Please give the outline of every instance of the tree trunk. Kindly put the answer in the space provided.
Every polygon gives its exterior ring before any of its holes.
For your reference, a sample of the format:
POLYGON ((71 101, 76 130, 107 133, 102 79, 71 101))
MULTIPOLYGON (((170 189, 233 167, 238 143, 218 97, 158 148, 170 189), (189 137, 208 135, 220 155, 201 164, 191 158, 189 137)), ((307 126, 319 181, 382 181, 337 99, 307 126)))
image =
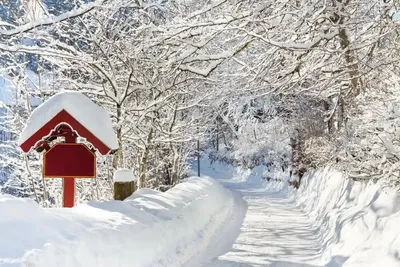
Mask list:
MULTIPOLYGON (((340 28, 338 33, 340 46, 344 53, 344 57, 348 71, 349 79, 350 77, 351 90, 356 97, 359 94, 363 88, 363 83, 361 77, 361 73, 359 69, 358 59, 355 55, 355 51, 351 49, 350 44, 350 39, 347 32, 345 28, 340 28)), ((346 16, 345 7, 349 5, 350 0, 345 0, 341 1, 337 0, 332 0, 333 7, 338 7, 338 11, 334 12, 331 18, 332 21, 342 26, 345 22, 346 16)))
POLYGON ((122 128, 120 124, 121 120, 122 113, 120 104, 117 104, 117 125, 116 134, 118 142, 119 147, 114 156, 113 161, 113 165, 114 169, 119 169, 117 168, 123 167, 123 159, 122 140, 122 128))
POLYGON ((178 152, 174 149, 174 157, 172 167, 171 175, 170 180, 170 185, 173 185, 177 183, 178 179, 178 173, 179 165, 178 167, 179 161, 179 156, 178 152))
POLYGON ((343 126, 344 116, 344 102, 343 98, 341 94, 339 94, 338 97, 338 102, 337 119, 337 128, 338 132, 343 126))
MULTIPOLYGON (((330 114, 327 120, 327 127, 328 133, 329 135, 333 133, 333 116, 331 115, 330 114)), ((327 114, 328 113, 331 105, 329 104, 332 102, 329 98, 330 102, 330 103, 327 101, 323 100, 323 104, 324 110, 325 110, 327 114)))
POLYGON ((351 89, 355 96, 359 95, 361 91, 363 88, 363 84, 360 73, 359 68, 358 61, 352 49, 350 49, 350 43, 349 38, 347 34, 346 29, 340 29, 339 31, 340 43, 341 47, 344 51, 344 55, 346 63, 348 69, 348 73, 350 78, 351 85, 351 89))
POLYGON ((145 149, 143 152, 140 165, 140 173, 139 184, 139 188, 143 188, 146 187, 147 166, 149 153, 150 151, 150 144, 153 138, 153 128, 151 128, 149 133, 147 137, 145 149))

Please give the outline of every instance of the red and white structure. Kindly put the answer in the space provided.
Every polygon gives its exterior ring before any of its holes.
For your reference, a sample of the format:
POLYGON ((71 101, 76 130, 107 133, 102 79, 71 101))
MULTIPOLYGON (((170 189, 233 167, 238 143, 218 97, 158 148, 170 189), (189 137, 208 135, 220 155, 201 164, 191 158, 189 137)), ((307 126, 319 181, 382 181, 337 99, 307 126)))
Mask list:
POLYGON ((44 152, 43 157, 43 177, 48 178, 63 178, 63 207, 73 207, 75 196, 75 178, 92 178, 96 177, 96 151, 102 155, 106 155, 113 150, 118 149, 118 142, 113 129, 111 120, 107 112, 84 95, 77 92, 62 92, 52 97, 33 111, 19 139, 19 146, 26 153, 33 149, 39 152, 44 152), (78 143, 78 137, 83 138, 88 145, 82 143, 78 143))

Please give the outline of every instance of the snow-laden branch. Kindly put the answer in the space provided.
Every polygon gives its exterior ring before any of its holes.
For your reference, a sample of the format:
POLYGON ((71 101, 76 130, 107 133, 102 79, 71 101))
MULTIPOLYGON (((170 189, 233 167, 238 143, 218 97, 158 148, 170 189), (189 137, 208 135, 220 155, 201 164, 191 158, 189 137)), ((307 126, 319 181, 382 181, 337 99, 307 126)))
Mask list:
POLYGON ((186 64, 183 64, 179 66, 180 69, 184 71, 188 71, 195 74, 200 75, 204 77, 208 77, 214 70, 226 60, 233 57, 242 51, 247 47, 250 42, 246 42, 246 43, 234 51, 230 51, 222 53, 218 55, 205 55, 194 57, 193 58, 188 60, 188 62, 190 62, 213 61, 205 68, 200 68, 186 64))
POLYGON ((0 21, 0 27, 5 25, 13 28, 8 30, 0 29, 0 35, 10 36, 22 33, 31 31, 31 30, 41 26, 46 26, 61 22, 73 18, 78 17, 92 10, 97 7, 101 6, 106 0, 101 0, 92 2, 74 10, 69 11, 57 16, 48 17, 19 26, 13 26, 5 22, 0 21))
POLYGON ((303 43, 297 42, 279 42, 272 40, 257 33, 249 31, 243 28, 235 27, 231 28, 236 30, 243 31, 250 36, 251 36, 264 42, 273 46, 283 49, 295 51, 300 51, 309 50, 315 47, 320 44, 321 41, 325 40, 329 41, 335 37, 339 34, 339 30, 337 29, 332 30, 332 32, 325 34, 321 34, 317 37, 316 38, 309 41, 303 43))
POLYGON ((219 60, 212 62, 206 67, 208 68, 200 68, 192 66, 186 65, 182 65, 181 64, 180 69, 184 71, 188 71, 195 74, 200 75, 204 77, 208 77, 210 73, 218 67, 224 60, 225 59, 219 59, 219 60))
POLYGON ((193 18, 201 15, 213 10, 227 2, 227 0, 220 0, 211 5, 210 6, 208 2, 205 6, 205 7, 200 10, 193 13, 194 14, 189 15, 189 19, 193 19, 193 18))
POLYGON ((204 61, 219 60, 228 58, 231 54, 229 51, 218 54, 212 55, 202 55, 191 57, 185 60, 185 63, 199 62, 204 61))
POLYGON ((76 58, 76 56, 72 54, 60 51, 60 50, 48 48, 43 48, 36 46, 15 45, 5 45, 0 43, 0 51, 13 52, 22 52, 35 54, 45 56, 50 56, 64 58, 72 59, 76 58))

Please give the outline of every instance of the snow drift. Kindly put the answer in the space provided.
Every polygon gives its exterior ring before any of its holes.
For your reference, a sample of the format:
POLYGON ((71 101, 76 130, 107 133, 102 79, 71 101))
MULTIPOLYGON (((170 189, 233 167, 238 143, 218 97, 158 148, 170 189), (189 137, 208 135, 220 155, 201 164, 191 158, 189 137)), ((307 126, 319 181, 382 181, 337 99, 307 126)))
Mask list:
POLYGON ((323 262, 331 262, 326 266, 358 266, 362 267, 373 266, 400 266, 400 196, 395 191, 384 190, 377 184, 370 182, 357 182, 343 177, 341 173, 327 168, 306 174, 295 197, 298 204, 314 219, 319 229, 321 250, 323 262))
POLYGON ((30 199, 21 199, 6 195, 0 196, 0 266, 6 267, 17 266, 43 267, 54 266, 78 267, 143 266, 180 266, 195 255, 199 247, 205 246, 230 216, 233 208, 233 198, 231 192, 212 179, 205 178, 191 178, 164 193, 146 189, 140 190, 124 201, 93 202, 70 209, 43 209, 30 199))

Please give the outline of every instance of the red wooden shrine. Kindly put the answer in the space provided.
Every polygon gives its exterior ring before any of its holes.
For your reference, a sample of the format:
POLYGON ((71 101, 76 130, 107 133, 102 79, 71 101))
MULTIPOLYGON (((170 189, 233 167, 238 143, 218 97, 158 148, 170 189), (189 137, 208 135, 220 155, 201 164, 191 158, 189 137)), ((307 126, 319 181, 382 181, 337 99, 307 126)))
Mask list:
POLYGON ((63 178, 63 207, 74 207, 75 197, 75 178, 96 178, 96 150, 104 156, 112 150, 102 142, 65 110, 62 110, 24 142, 20 146, 23 151, 27 152, 32 148, 39 152, 44 152, 43 157, 43 177, 48 178, 63 178), (77 137, 85 138, 87 142, 94 146, 90 148, 84 144, 77 143, 77 137))

